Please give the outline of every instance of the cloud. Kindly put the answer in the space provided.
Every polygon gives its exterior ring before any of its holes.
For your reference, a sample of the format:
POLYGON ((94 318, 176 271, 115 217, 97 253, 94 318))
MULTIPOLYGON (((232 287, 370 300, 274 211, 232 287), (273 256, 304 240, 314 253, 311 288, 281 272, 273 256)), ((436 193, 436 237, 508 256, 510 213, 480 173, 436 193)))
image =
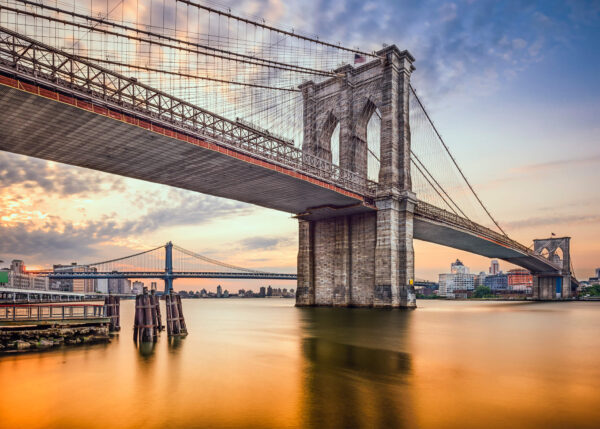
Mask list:
POLYGON ((509 222, 505 222, 505 226, 516 229, 549 225, 561 225, 577 223, 591 223, 600 222, 600 215, 596 214, 584 214, 580 215, 574 215, 552 216, 536 217, 523 220, 509 222))
POLYGON ((29 189, 37 188, 48 194, 64 196, 71 196, 79 194, 98 192, 105 190, 124 191, 124 181, 121 177, 104 174, 94 171, 76 167, 58 165, 52 162, 30 157, 0 151, 0 186, 6 188, 10 186, 19 185, 29 189))
POLYGON ((259 236, 245 239, 238 242, 243 250, 271 250, 279 246, 292 244, 291 238, 287 237, 265 237, 259 236))
POLYGON ((198 225, 209 222, 216 218, 238 215, 254 209, 251 205, 176 189, 171 189, 163 198, 162 204, 152 207, 144 214, 134 219, 121 220, 113 216, 105 216, 82 223, 67 221, 57 216, 47 215, 41 222, 37 219, 22 222, 0 224, 0 259, 24 257, 49 263, 77 259, 86 263, 101 254, 104 248, 117 245, 113 241, 122 241, 130 237, 137 239, 160 228, 175 226, 198 225))
POLYGON ((457 16, 457 5, 454 3, 446 3, 439 7, 438 11, 440 16, 440 20, 443 22, 451 21, 455 19, 457 16))
POLYGON ((597 6, 591 7, 590 2, 563 2, 551 1, 542 4, 532 1, 517 2, 463 1, 441 3, 431 0, 418 2, 371 0, 367 9, 361 0, 349 0, 340 8, 334 0, 312 1, 309 9, 304 2, 288 3, 288 16, 309 14, 313 19, 304 23, 311 26, 303 29, 318 34, 325 40, 341 41, 347 46, 358 46, 366 50, 381 49, 381 43, 394 43, 401 49, 408 49, 415 57, 417 70, 412 80, 430 100, 438 100, 450 93, 465 95, 484 94, 498 90, 503 79, 509 79, 532 64, 566 46, 578 37, 577 29, 582 25, 596 25, 598 20, 597 6), (593 11, 589 16, 584 13, 586 7, 593 11))
POLYGON ((596 155, 592 155, 584 158, 578 158, 564 159, 540 163, 530 164, 512 168, 510 172, 515 173, 537 172, 549 170, 554 170, 558 168, 571 168, 584 165, 600 163, 600 154, 596 155))

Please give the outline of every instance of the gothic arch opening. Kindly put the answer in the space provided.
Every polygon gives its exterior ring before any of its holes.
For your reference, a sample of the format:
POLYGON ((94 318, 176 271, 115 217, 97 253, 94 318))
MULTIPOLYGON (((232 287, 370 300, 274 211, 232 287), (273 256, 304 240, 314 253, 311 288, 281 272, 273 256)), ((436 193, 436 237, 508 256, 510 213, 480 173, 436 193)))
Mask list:
POLYGON ((564 255, 563 251, 559 246, 553 253, 552 259, 554 262, 561 263, 564 259, 564 255))
POLYGON ((381 143, 381 113, 372 100, 367 100, 356 126, 356 133, 359 139, 365 142, 366 150, 366 161, 363 165, 366 171, 363 170, 369 180, 379 182, 381 143))
POLYGON ((377 182, 379 181, 381 144, 380 145, 381 137, 381 114, 378 108, 375 108, 367 124, 367 179, 377 182))
POLYGON ((333 165, 340 166, 340 123, 338 122, 335 127, 331 135, 330 140, 331 161, 333 165))
POLYGON ((319 156, 329 161, 334 165, 339 166, 340 164, 340 122, 332 112, 330 112, 323 126, 320 141, 320 151, 319 156))

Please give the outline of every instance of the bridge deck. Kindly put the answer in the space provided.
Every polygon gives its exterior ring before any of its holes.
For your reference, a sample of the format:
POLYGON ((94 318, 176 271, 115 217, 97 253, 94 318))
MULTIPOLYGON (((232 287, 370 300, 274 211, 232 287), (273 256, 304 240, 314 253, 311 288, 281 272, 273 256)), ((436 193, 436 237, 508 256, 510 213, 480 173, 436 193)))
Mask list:
POLYGON ((7 151, 78 166, 223 197, 291 213, 302 213, 309 208, 327 205, 340 206, 355 206, 353 210, 371 210, 361 196, 273 162, 268 162, 238 151, 197 139, 151 123, 149 118, 132 116, 62 94, 17 81, 18 89, 12 86, 16 80, 0 76, 0 150, 7 151))

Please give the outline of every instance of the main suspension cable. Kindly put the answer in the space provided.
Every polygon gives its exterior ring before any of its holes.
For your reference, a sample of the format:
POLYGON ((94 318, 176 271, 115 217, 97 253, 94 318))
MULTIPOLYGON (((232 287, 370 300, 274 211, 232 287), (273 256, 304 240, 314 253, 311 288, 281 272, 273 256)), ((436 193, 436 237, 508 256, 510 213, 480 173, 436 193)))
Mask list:
MULTIPOLYGON (((4 9, 18 14, 22 14, 75 27, 81 28, 114 36, 121 37, 138 42, 147 43, 182 51, 209 56, 223 60, 239 62, 248 64, 313 75, 328 76, 336 76, 334 72, 308 68, 291 64, 283 63, 237 53, 230 51, 190 42, 185 42, 155 33, 120 25, 109 21, 92 18, 81 15, 86 19, 88 19, 117 27, 124 27, 125 29, 154 37, 173 40, 177 43, 192 45, 215 53, 201 52, 197 50, 145 38, 103 29, 98 27, 70 21, 21 9, 0 5, 0 9, 4 9)), ((34 2, 33 4, 42 8, 46 6, 34 2)), ((73 15, 75 12, 63 11, 62 13, 73 15)), ((31 3, 26 0, 16 0, 22 2, 31 3)))
POLYGON ((324 46, 341 50, 361 55, 364 55, 375 58, 379 58, 375 54, 356 49, 348 48, 338 44, 338 45, 300 34, 294 32, 281 29, 249 19, 234 15, 230 11, 226 12, 188 0, 174 0, 176 1, 191 6, 232 19, 262 28, 288 36, 324 46))
POLYGON ((415 89, 410 85, 409 85, 412 93, 420 106, 440 141, 454 164, 467 185, 481 206, 489 217, 502 233, 507 237, 508 236, 491 214, 481 200, 459 166, 457 162, 451 153, 448 147, 445 143, 430 117, 421 101, 417 95, 415 89))

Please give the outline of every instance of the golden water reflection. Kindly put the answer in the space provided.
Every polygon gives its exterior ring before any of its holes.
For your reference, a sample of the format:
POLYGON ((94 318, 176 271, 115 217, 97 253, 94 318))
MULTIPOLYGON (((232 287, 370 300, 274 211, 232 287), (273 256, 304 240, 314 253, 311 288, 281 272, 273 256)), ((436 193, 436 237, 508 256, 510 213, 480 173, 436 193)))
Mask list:
POLYGON ((518 428, 600 428, 600 335, 600 303, 528 303, 420 302, 417 311, 395 311, 356 309, 294 308, 292 300, 274 299, 184 300, 184 308, 190 335, 183 339, 168 339, 163 333, 157 343, 136 345, 132 340, 133 302, 122 304, 122 330, 109 345, 94 345, 35 354, 0 356, 0 428, 103 428, 224 427, 265 428, 295 427, 518 428))

